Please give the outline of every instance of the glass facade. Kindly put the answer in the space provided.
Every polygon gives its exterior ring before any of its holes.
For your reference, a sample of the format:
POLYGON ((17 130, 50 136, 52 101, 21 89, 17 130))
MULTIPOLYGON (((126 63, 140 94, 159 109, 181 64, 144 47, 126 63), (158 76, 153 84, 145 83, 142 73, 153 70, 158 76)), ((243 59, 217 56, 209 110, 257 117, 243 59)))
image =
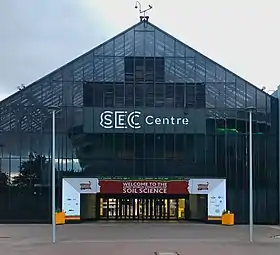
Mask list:
POLYGON ((49 184, 50 186, 51 132, 52 123, 50 106, 59 106, 56 116, 56 165, 58 182, 58 202, 60 197, 60 177, 65 176, 147 176, 151 177, 168 176, 227 178, 228 205, 230 209, 236 213, 237 222, 243 223, 248 221, 248 114, 245 109, 252 106, 256 108, 253 118, 253 156, 255 199, 255 223, 278 223, 279 184, 278 159, 279 152, 278 143, 278 99, 274 98, 193 49, 184 44, 150 23, 141 22, 85 54, 14 94, 0 103, 0 141, 1 165, 0 186, 3 191, 1 199, 0 220, 11 220, 18 217, 31 218, 29 211, 36 206, 36 201, 46 201, 47 209, 43 208, 38 220, 43 220, 49 217, 50 199, 49 184), (108 109, 155 109, 155 111, 175 111, 179 109, 184 111, 203 112, 205 117, 201 119, 205 126, 205 132, 178 133, 164 130, 152 132, 95 132, 91 127, 97 120, 93 113, 95 108, 108 109), (31 196, 27 206, 13 198, 19 195, 31 196), (22 207, 26 212, 26 216, 21 216, 10 213, 22 207))

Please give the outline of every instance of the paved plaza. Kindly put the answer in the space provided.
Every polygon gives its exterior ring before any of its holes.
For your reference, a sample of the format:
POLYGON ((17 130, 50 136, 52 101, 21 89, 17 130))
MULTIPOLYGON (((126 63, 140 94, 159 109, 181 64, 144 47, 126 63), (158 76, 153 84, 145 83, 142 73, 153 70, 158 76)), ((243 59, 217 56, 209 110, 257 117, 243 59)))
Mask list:
POLYGON ((279 255, 280 247, 280 239, 270 237, 280 235, 280 227, 264 226, 256 226, 254 230, 254 244, 248 243, 248 226, 235 226, 229 227, 217 225, 212 225, 180 223, 103 223, 97 223, 57 226, 57 244, 51 244, 51 225, 0 225, 0 238, 1 254, 26 254, 31 255, 36 254, 47 255, 51 254, 70 255, 77 255, 88 254, 99 255, 103 254, 126 255, 149 255, 158 252, 167 255, 167 252, 172 252, 182 255, 193 254, 221 255, 219 254, 235 255, 244 254, 248 255, 252 254, 256 255, 260 254, 279 255))

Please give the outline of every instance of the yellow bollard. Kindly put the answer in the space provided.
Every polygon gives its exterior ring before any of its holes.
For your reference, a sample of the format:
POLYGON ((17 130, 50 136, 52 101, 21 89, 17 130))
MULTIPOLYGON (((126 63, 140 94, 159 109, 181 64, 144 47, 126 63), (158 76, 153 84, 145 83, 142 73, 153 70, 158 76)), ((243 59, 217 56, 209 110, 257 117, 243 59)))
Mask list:
POLYGON ((230 226, 234 225, 234 214, 229 211, 228 211, 222 215, 222 225, 230 226))

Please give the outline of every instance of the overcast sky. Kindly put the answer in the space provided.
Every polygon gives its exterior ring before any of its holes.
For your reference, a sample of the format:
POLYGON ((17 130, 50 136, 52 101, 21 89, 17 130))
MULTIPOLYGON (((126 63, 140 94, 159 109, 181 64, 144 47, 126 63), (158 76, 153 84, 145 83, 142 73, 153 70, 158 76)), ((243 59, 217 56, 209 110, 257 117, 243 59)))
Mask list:
MULTIPOLYGON (((138 14, 134 6, 135 0, 0 0, 0 100, 17 91, 17 86, 21 84, 27 85, 115 35, 138 22, 138 14)), ((252 0, 171 0, 142 0, 141 2, 144 9, 149 3, 154 7, 150 14, 150 21, 161 28, 259 87, 265 86, 268 91, 276 88, 280 83, 280 0, 252 0)))

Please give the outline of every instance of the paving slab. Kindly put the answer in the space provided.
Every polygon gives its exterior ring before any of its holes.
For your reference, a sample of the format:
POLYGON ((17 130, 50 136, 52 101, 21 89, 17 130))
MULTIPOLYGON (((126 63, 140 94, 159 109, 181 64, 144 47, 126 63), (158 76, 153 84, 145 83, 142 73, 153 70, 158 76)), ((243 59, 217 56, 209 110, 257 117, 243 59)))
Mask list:
POLYGON ((57 226, 57 243, 51 244, 51 225, 0 225, 0 240, 1 252, 11 255, 18 254, 26 254, 31 255, 40 253, 41 255, 53 253, 63 255, 75 255, 84 253, 97 255, 101 254, 128 255, 171 254, 187 255, 188 254, 205 254, 210 255, 229 254, 237 254, 257 255, 266 253, 272 255, 276 254, 279 255, 280 245, 280 239, 270 237, 280 235, 280 228, 277 226, 256 226, 254 229, 254 244, 248 242, 249 230, 248 226, 234 226, 228 227, 217 225, 191 224, 155 223, 93 223, 89 224, 67 225, 57 226))

